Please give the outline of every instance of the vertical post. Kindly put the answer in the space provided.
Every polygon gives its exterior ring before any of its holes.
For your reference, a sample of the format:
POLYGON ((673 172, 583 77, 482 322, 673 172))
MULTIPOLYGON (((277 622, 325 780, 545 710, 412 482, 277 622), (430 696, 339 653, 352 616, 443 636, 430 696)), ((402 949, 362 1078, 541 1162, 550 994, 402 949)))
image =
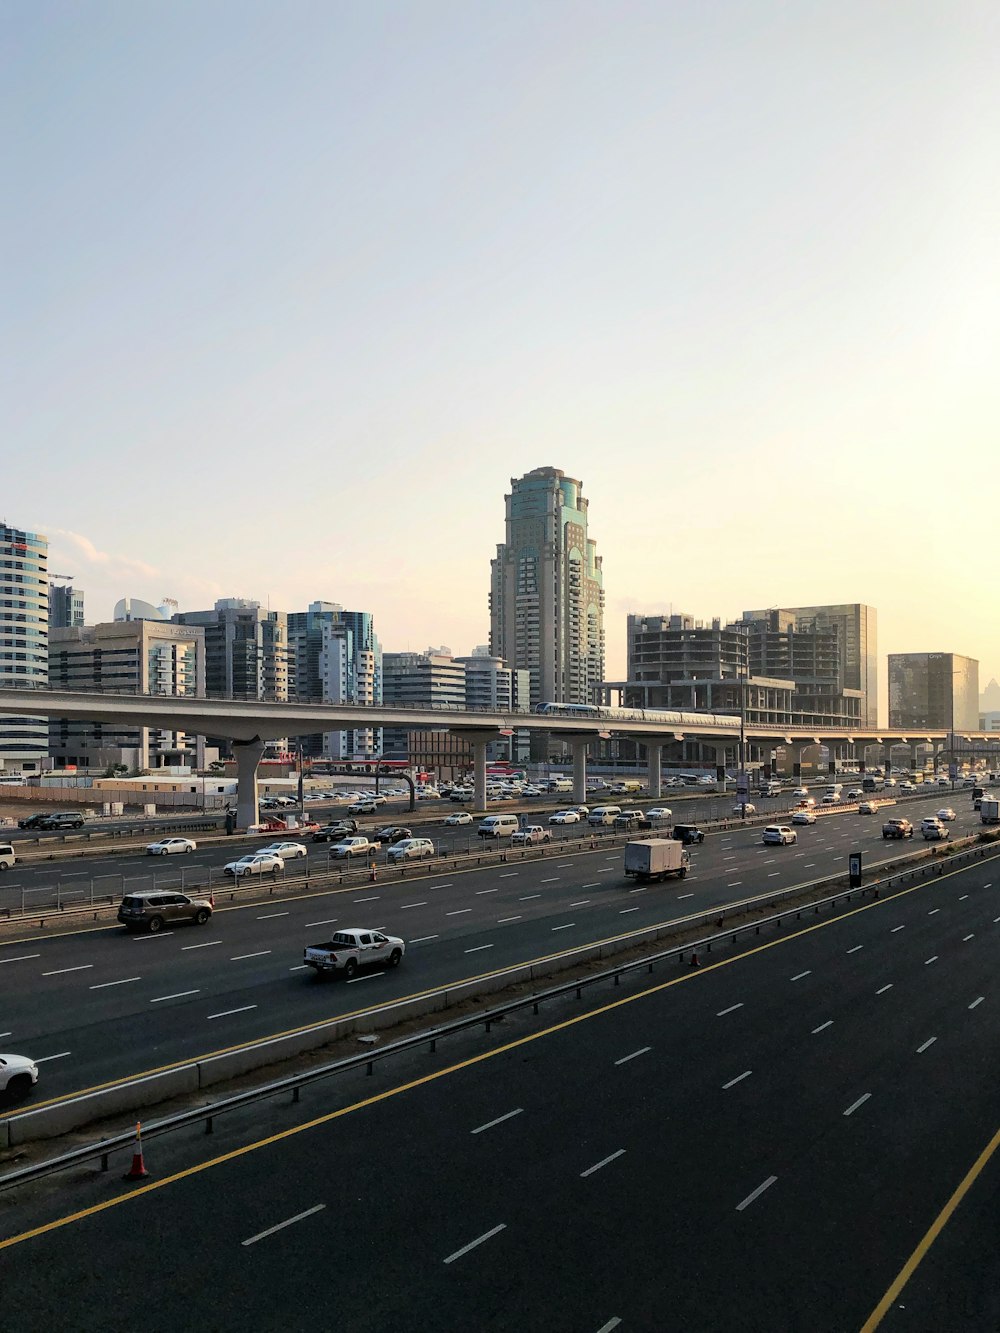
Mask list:
POLYGON ((585 804, 587 794, 586 783, 586 768, 587 748, 589 741, 589 737, 573 737, 570 742, 572 751, 573 769, 573 799, 576 804, 585 804))
POLYGON ((486 754, 488 739, 485 735, 473 735, 472 739, 474 766, 474 801, 475 809, 481 811, 486 809, 486 754))
POLYGON ((649 797, 656 799, 661 798, 662 784, 662 747, 658 741, 654 740, 647 744, 647 782, 649 797))
POLYGON ((243 830, 258 822, 258 789, 257 772, 260 759, 264 751, 264 744, 258 736, 249 741, 233 741, 233 747, 237 762, 237 827, 243 830))
POLYGON ((740 675, 740 726, 737 788, 740 805, 740 816, 743 821, 746 817, 746 807, 749 789, 749 779, 747 769, 746 738, 746 704, 747 680, 746 623, 742 621, 739 623, 740 675))

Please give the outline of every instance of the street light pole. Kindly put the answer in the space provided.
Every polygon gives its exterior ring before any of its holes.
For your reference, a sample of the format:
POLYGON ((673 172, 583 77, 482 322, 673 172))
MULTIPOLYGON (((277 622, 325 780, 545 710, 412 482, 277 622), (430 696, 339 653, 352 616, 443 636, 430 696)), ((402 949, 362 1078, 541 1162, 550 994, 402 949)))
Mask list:
POLYGON ((740 801, 741 819, 745 821, 748 790, 748 778, 746 762, 746 737, 745 733, 746 717, 746 687, 747 683, 745 622, 740 622, 738 643, 739 647, 740 693, 739 777, 738 782, 740 801))

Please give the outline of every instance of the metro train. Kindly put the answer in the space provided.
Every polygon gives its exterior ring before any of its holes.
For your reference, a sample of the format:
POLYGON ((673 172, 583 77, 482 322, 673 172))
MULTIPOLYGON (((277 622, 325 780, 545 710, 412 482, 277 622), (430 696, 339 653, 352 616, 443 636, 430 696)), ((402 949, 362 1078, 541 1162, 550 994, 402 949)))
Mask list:
POLYGON ((603 719, 618 721, 640 721, 674 727, 696 728, 708 725, 739 732, 740 718, 734 715, 665 710, 622 708, 586 704, 546 702, 536 706, 535 712, 539 714, 566 717, 578 717, 598 720, 603 719))

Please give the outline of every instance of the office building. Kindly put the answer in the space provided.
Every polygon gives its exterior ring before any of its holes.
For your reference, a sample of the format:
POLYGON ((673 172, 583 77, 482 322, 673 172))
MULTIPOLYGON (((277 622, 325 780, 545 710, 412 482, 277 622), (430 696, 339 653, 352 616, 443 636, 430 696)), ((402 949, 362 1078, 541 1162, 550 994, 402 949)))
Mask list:
POLYGON ((84 599, 82 590, 75 588, 71 585, 49 585, 49 630, 57 628, 78 627, 84 625, 84 599))
MULTIPOLYGON (((862 692, 860 726, 876 728, 878 720, 877 609, 864 604, 834 604, 832 605, 782 608, 782 613, 794 616, 796 629, 801 632, 809 630, 827 631, 835 628, 838 632, 841 655, 842 684, 846 690, 862 692)), ((743 612, 743 618, 752 621, 765 619, 770 613, 768 609, 743 612)))
POLYGON ((544 466, 511 481, 511 493, 506 496, 505 539, 491 564, 490 622, 490 652, 516 670, 528 671, 531 708, 542 702, 593 703, 604 676, 605 645, 603 576, 600 558, 588 530, 588 501, 583 497, 581 483, 555 468, 544 466))
MULTIPOLYGON (((0 521, 0 684, 4 687, 44 687, 48 682, 48 641, 49 591, 47 567, 48 541, 44 535, 12 527, 0 521)), ((1 715, 0 720, 0 773, 29 773, 41 771, 48 754, 48 723, 46 719, 1 715)))
MULTIPOLYGON (((54 688, 193 697, 204 695, 205 667, 205 632, 200 628, 179 626, 156 620, 136 619, 89 626, 74 626, 50 630, 48 653, 50 685, 54 688)), ((56 765, 95 768, 121 763, 136 771, 176 764, 205 767, 205 740, 190 733, 62 718, 49 722, 49 748, 56 765)))
POLYGON ((904 729, 924 727, 952 731, 979 730, 979 665, 977 660, 951 653, 907 653, 888 655, 889 727, 904 729))
MULTIPOLYGON (((464 709, 466 705, 466 666, 439 651, 429 650, 424 653, 404 652, 382 653, 382 690, 384 705, 426 710, 437 708, 464 709)), ((383 731, 383 753, 386 758, 408 759, 410 746, 409 727, 385 727, 383 731)))
MULTIPOLYGON (((336 621, 323 624, 318 665, 322 702, 336 704, 380 705, 383 701, 383 676, 382 649, 374 629, 373 616, 367 612, 354 612, 341 610, 336 621)), ((356 727, 324 733, 322 754, 333 759, 370 758, 381 755, 383 744, 382 727, 356 727)))
MULTIPOLYGON (((478 648, 469 656, 455 658, 466 668, 466 709, 504 714, 530 710, 530 676, 526 669, 516 670, 507 666, 501 658, 492 657, 484 648, 478 648)), ((522 763, 528 760, 530 732, 516 731, 513 735, 491 742, 487 750, 487 759, 522 763)))

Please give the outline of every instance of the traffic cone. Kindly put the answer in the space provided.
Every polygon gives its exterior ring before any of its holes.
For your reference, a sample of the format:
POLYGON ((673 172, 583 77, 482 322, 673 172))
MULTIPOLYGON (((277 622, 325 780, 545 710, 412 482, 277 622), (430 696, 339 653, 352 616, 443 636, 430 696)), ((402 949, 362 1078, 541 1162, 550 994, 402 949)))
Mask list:
POLYGON ((214 911, 215 906, 214 895, 214 889, 210 889, 209 898, 210 905, 214 911))
POLYGON ((700 963, 698 955, 696 951, 693 951, 691 956, 690 965, 692 968, 696 968, 700 966, 700 963))
POLYGON ((124 1174, 123 1179, 135 1181, 146 1178, 149 1174, 145 1167, 143 1157, 141 1137, 141 1122, 136 1123, 136 1142, 130 1170, 124 1174))

